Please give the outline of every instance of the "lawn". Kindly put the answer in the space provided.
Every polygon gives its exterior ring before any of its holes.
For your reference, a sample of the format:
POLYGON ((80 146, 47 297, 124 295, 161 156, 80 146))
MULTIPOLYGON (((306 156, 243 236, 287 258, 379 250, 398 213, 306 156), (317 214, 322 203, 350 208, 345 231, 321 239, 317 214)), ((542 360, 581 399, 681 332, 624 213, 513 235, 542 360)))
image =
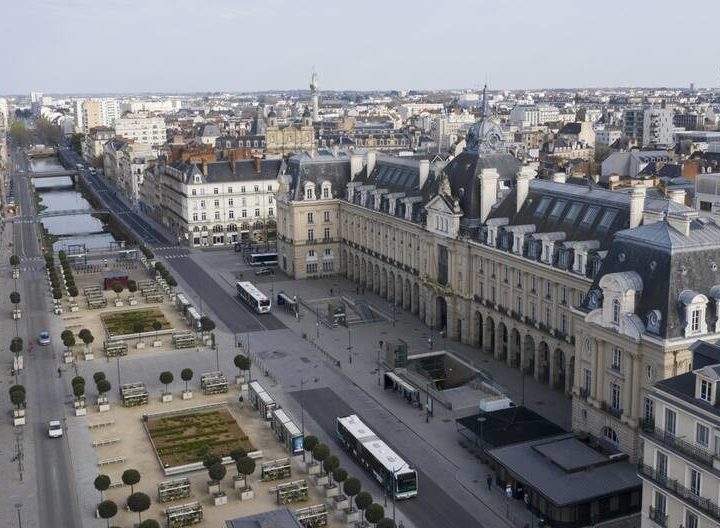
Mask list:
POLYGON ((142 323, 145 332, 153 332, 153 322, 158 321, 162 324, 162 330, 170 329, 172 327, 159 308, 149 308, 145 309, 133 310, 102 314, 101 319, 109 336, 125 335, 137 333, 135 329, 135 323, 142 323))
POLYGON ((232 451, 239 447, 249 453, 256 450, 228 410, 223 408, 215 411, 200 412, 149 419, 147 429, 155 445, 156 451, 164 467, 172 467, 201 461, 205 453, 209 451, 221 456, 229 456, 232 451))

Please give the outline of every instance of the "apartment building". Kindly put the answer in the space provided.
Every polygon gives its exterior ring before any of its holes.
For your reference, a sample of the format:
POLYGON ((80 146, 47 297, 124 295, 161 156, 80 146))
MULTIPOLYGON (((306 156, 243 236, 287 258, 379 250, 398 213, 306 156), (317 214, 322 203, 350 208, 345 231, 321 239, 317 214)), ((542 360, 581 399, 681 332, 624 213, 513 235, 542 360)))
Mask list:
POLYGON ((83 159, 92 164, 99 166, 103 166, 104 148, 106 143, 115 137, 115 132, 113 128, 98 126, 90 129, 85 136, 82 146, 82 151, 83 159))
POLYGON ((674 126, 673 122, 674 114, 672 109, 662 107, 660 108, 650 108, 645 110, 643 120, 643 128, 642 143, 643 147, 650 147, 654 148, 661 147, 668 147, 673 145, 673 136, 674 126))
POLYGON ((194 247, 231 245, 242 240, 263 241, 274 238, 276 230, 276 215, 275 194, 278 188, 278 176, 285 165, 282 160, 251 159, 210 162, 178 161, 168 165, 164 156, 160 156, 157 163, 145 172, 144 180, 139 191, 140 207, 165 226, 181 240, 194 247))
POLYGON ((81 106, 81 116, 82 130, 84 134, 89 134, 91 129, 99 127, 114 127, 115 123, 119 116, 119 104, 117 100, 113 99, 96 99, 82 101, 81 106))
POLYGON ((720 350, 705 343, 698 343, 695 347, 715 349, 709 353, 715 357, 715 362, 698 361, 691 372, 686 372, 656 383, 649 391, 646 404, 647 416, 642 428, 643 455, 638 471, 643 483, 643 502, 642 528, 672 527, 695 528, 711 528, 720 525, 720 421, 720 366, 717 362, 720 350))
POLYGON ((333 257, 333 272, 343 275, 414 314, 427 325, 523 371, 535 379, 573 395, 573 428, 606 440, 637 461, 639 454, 639 427, 649 386, 654 382, 688 369, 690 353, 688 346, 698 338, 720 339, 720 329, 714 309, 715 285, 720 283, 715 262, 720 262, 720 228, 714 220, 698 219, 681 197, 655 198, 644 186, 617 191, 534 178, 535 168, 524 166, 506 152, 496 125, 485 117, 469 130, 465 150, 444 166, 410 166, 371 152, 331 160, 327 154, 313 171, 291 159, 280 189, 278 249, 281 269, 296 279, 331 273, 321 257, 327 252, 333 257), (316 243, 316 229, 308 227, 307 214, 310 208, 338 214, 338 226, 316 243))
POLYGON ((136 203, 140 200, 140 187, 142 186, 145 170, 157 160, 157 154, 150 145, 125 139, 120 137, 115 137, 107 142, 103 148, 103 166, 105 176, 124 192, 126 196, 136 203))
POLYGON ((132 141, 148 144, 154 146, 159 146, 165 143, 167 139, 165 118, 152 116, 145 114, 126 114, 116 120, 115 125, 115 129, 116 135, 132 141))

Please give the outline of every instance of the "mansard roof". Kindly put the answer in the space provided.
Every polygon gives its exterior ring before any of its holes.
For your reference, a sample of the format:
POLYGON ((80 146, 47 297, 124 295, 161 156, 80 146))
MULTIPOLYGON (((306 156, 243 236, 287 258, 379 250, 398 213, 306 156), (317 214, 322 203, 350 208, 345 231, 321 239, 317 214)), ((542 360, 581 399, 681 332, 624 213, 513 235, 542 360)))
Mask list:
POLYGON ((289 191, 291 200, 298 200, 303 198, 303 190, 305 182, 311 182, 318 186, 328 180, 332 186, 333 197, 340 198, 345 197, 347 183, 351 180, 350 161, 349 153, 342 151, 334 152, 322 150, 311 152, 304 152, 294 155, 288 160, 286 174, 290 176, 289 191))

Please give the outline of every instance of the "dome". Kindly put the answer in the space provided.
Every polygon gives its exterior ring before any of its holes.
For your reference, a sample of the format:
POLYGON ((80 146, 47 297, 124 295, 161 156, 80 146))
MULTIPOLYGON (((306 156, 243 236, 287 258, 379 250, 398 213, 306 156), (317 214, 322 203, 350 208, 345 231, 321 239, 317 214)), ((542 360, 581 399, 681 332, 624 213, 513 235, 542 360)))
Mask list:
POLYGON ((312 117, 311 114, 309 107, 306 107, 302 115, 303 118, 310 118, 312 117))
POLYGON ((273 118, 277 117, 277 115, 273 108, 271 108, 270 112, 268 114, 268 118, 273 118))

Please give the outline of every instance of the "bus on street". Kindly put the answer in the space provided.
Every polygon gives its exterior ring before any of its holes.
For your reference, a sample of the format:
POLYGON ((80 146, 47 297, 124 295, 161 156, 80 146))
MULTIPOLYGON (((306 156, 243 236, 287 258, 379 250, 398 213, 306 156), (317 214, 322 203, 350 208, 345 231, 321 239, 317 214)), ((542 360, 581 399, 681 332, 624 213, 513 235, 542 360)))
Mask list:
POLYGON ((278 256, 276 252, 272 253, 254 253, 249 255, 248 260, 248 264, 253 267, 258 266, 268 267, 269 266, 277 266, 278 262, 278 256))
POLYGON ((416 471, 386 444, 375 435, 373 431, 362 422, 356 414, 348 416, 336 418, 336 433, 339 441, 380 484, 387 491, 391 491, 395 499, 404 499, 417 496, 418 490, 418 479, 416 471))
POLYGON ((246 281, 237 281, 236 286, 238 296, 258 314, 270 312, 271 302, 263 293, 250 282, 246 281))

